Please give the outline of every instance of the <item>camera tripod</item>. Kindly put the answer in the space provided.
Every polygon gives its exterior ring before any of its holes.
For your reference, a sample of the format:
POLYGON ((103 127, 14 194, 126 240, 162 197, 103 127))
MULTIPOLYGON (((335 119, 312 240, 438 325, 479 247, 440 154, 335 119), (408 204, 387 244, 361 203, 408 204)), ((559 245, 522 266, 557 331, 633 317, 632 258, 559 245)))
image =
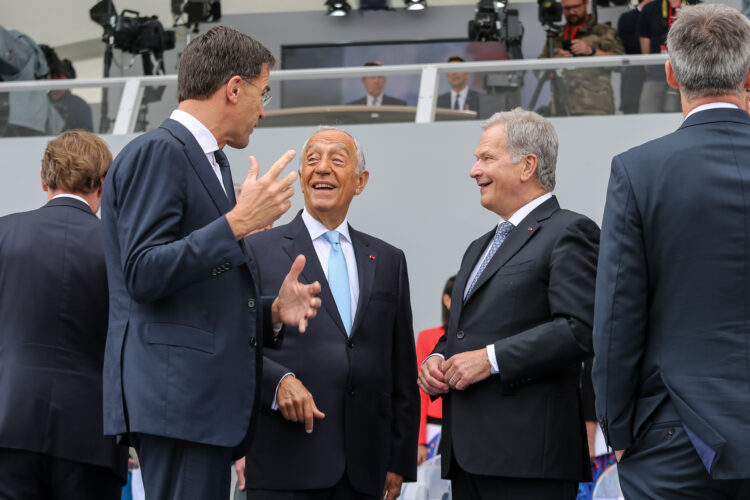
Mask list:
MULTIPOLYGON (((567 91, 562 81, 557 75, 555 69, 545 70, 539 79, 529 105, 529 109, 534 110, 543 87, 546 82, 550 82, 552 98, 550 107, 555 116, 570 116, 567 91)), ((559 26, 552 24, 545 24, 543 27, 546 33, 546 41, 549 57, 554 57, 554 39, 559 31, 559 26)))

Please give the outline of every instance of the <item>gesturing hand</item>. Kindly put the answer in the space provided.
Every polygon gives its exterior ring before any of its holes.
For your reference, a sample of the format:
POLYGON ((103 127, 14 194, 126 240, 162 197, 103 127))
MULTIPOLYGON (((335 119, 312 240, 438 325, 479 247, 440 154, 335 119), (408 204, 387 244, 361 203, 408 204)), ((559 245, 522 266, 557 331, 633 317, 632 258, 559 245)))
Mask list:
POLYGON ((280 174, 286 166, 295 156, 295 151, 291 150, 286 153, 273 164, 267 173, 259 177, 259 165, 254 156, 249 156, 250 168, 235 207, 226 214, 227 220, 235 236, 238 240, 257 230, 269 226, 291 207, 289 199, 294 193, 293 183, 296 179, 296 172, 291 172, 278 181, 280 174))
POLYGON ((292 326, 297 326, 300 332, 304 332, 309 319, 315 316, 321 304, 321 299, 315 296, 321 291, 320 283, 316 281, 308 285, 300 283, 298 278, 305 265, 305 259, 304 255, 299 255, 293 263, 289 272, 282 283, 278 296, 272 304, 272 320, 275 324, 280 322, 292 326))
POLYGON ((381 498, 388 500, 393 500, 399 496, 400 496, 402 487, 403 480, 403 476, 392 472, 387 472, 383 492, 381 498))
POLYGON ((312 395, 300 381, 292 375, 288 375, 282 379, 277 390, 277 401, 280 411, 285 419, 295 422, 303 422, 307 433, 312 433, 313 430, 314 418, 321 419, 326 415, 318 409, 315 403, 312 395))

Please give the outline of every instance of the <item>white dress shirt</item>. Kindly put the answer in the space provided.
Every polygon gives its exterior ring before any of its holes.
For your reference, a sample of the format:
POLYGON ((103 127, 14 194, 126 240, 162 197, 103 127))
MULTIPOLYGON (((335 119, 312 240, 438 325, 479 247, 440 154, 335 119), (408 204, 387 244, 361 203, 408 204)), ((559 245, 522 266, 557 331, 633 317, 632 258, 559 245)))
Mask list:
POLYGON ((460 110, 465 110, 466 99, 468 94, 468 86, 466 86, 458 93, 451 89, 450 94, 451 95, 450 108, 460 110), (455 108, 454 105, 456 98, 458 95, 459 102, 458 108, 455 108))
MULTIPOLYGON (((353 322, 356 313, 359 294, 359 287, 357 265, 351 240, 348 229, 348 222, 346 217, 343 222, 334 230, 340 232, 340 245, 346 261, 350 289, 351 317, 353 322)), ((327 280, 328 278, 328 260, 331 248, 331 243, 325 238, 324 234, 329 230, 320 222, 311 216, 304 208, 302 214, 302 219, 307 229, 311 239, 319 261, 327 280)))
MULTIPOLYGON (((348 228, 347 218, 334 230, 340 232, 340 245, 346 262, 350 288, 351 316, 354 321, 357 307, 359 292, 358 274, 356 260, 348 228)), ((323 236, 329 229, 303 209, 302 218, 311 239, 319 261, 327 280, 328 278, 328 261, 332 244, 323 236)), ((287 372, 282 376, 277 385, 275 395, 271 405, 271 410, 278 410, 279 406, 277 401, 278 389, 282 380, 289 375, 295 376, 293 372, 287 372)), ((274 325, 275 332, 280 330, 281 325, 274 325)))
POLYGON ((72 198, 80 201, 89 206, 88 202, 83 198, 77 195, 69 193, 62 193, 54 196, 50 199, 50 201, 54 199, 64 197, 68 198, 72 198))
POLYGON ((739 109, 738 106, 732 103, 724 102, 713 102, 701 105, 700 105, 691 110, 685 118, 686 119, 692 115, 698 112, 708 110, 710 109, 727 108, 739 109))
POLYGON ((223 191, 227 194, 225 190, 220 168, 215 158, 214 153, 219 149, 217 141, 215 137, 208 128, 197 119, 188 113, 181 110, 177 109, 172 112, 170 118, 176 121, 185 127, 194 137, 206 156, 216 176, 223 191))
POLYGON ((367 95, 367 106, 380 106, 384 103, 382 101, 383 97, 383 94, 382 94, 378 96, 372 96, 368 94, 367 95))

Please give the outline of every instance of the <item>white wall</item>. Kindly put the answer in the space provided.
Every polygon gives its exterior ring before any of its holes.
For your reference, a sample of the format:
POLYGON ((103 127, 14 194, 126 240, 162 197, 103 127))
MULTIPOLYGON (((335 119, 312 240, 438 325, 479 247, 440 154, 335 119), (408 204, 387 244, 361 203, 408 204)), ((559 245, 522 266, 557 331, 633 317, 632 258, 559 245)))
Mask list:
MULTIPOLYGON (((403 249, 406 253, 411 284, 415 331, 440 324, 439 299, 445 279, 456 272, 465 249, 472 240, 489 230, 497 221, 497 217, 481 207, 475 182, 467 176, 473 162, 473 152, 481 132, 478 122, 442 122, 422 125, 410 124, 360 125, 346 127, 362 144, 371 174, 369 183, 362 195, 355 199, 350 208, 350 222, 355 228, 379 237, 403 249)), ((560 138, 556 193, 562 206, 585 214, 600 224, 611 158, 615 154, 676 129, 681 121, 681 114, 566 118, 552 119, 560 138)), ((46 139, 0 139, 3 154, 0 160, 0 215, 35 208, 43 204, 45 197, 39 186, 39 167, 46 139)), ((298 150, 315 129, 306 127, 258 129, 245 150, 228 150, 235 181, 244 180, 248 170, 247 157, 251 154, 257 157, 264 172, 287 149, 298 150)), ((288 222, 303 205, 301 194, 295 193, 291 210, 279 222, 288 222)), ((131 137, 121 136, 105 136, 115 154, 131 137)))

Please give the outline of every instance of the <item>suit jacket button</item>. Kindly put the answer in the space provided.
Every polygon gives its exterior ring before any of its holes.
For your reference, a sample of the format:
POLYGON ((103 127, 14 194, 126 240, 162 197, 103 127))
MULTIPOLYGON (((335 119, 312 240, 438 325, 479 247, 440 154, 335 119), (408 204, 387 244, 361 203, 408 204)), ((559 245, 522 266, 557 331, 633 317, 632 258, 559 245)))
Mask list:
POLYGON ((350 338, 347 342, 347 344, 349 348, 353 348, 353 342, 350 338))
POLYGON ((463 339, 465 337, 465 333, 461 330, 460 330, 456 333, 456 337, 459 339, 463 339))
POLYGON ((249 341, 250 346, 254 348, 257 346, 257 342, 256 338, 252 337, 249 341))
POLYGON ((251 299, 248 300, 247 305, 250 309, 253 309, 255 306, 255 300, 251 298, 251 299))

